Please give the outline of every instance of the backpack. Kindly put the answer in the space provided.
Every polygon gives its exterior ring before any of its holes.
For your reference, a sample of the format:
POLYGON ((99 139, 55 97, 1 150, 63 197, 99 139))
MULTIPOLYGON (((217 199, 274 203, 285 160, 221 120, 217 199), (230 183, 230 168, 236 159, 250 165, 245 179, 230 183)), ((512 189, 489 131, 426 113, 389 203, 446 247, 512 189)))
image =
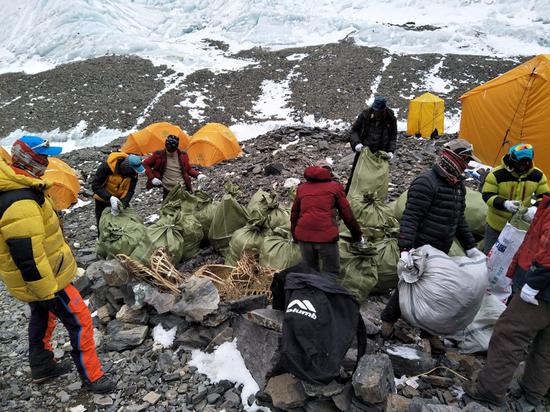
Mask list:
POLYGON ((291 373, 300 379, 315 384, 326 384, 340 376, 340 369, 347 351, 357 335, 358 360, 364 355, 366 344, 366 329, 359 310, 359 304, 351 293, 326 274, 321 274, 303 264, 301 264, 276 274, 272 285, 273 299, 273 308, 286 311, 284 315, 280 358, 277 369, 291 373))

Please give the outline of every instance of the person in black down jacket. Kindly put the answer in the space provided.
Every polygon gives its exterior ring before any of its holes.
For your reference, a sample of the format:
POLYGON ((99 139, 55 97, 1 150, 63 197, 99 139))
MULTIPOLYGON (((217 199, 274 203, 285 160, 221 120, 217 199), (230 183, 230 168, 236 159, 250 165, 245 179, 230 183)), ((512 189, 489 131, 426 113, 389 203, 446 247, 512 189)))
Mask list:
MULTIPOLYGON (((406 207, 401 220, 398 243, 401 253, 401 261, 410 262, 409 250, 420 247, 427 244, 448 254, 455 236, 466 252, 467 256, 472 258, 482 253, 476 247, 475 240, 464 217, 466 190, 462 175, 466 168, 469 161, 474 159, 472 152, 472 145, 464 140, 458 139, 450 142, 445 145, 435 165, 429 170, 418 176, 412 183, 408 191, 406 207)), ((387 338, 393 333, 393 324, 401 317, 398 292, 397 288, 381 315, 382 322, 382 335, 387 338)), ((431 339, 432 349, 442 349, 440 340, 431 339)))

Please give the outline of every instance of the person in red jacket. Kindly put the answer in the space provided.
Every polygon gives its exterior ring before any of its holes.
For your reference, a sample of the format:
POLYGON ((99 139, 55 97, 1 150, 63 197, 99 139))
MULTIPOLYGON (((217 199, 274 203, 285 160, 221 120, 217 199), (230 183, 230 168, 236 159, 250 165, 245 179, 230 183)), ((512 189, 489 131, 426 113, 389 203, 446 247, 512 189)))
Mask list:
POLYGON ((165 146, 165 150, 160 150, 155 152, 143 162, 148 180, 146 185, 147 189, 154 187, 163 187, 163 200, 169 192, 178 184, 182 183, 189 192, 192 192, 191 177, 199 179, 205 178, 206 176, 190 166, 189 158, 186 152, 179 150, 179 137, 170 134, 166 139, 165 146))
POLYGON ((518 250, 509 269, 509 275, 513 273, 514 285, 517 291, 506 309, 497 321, 489 346, 486 366, 480 371, 477 381, 465 385, 466 394, 477 400, 497 405, 503 404, 506 398, 507 391, 518 366, 525 356, 525 349, 529 348, 523 375, 519 382, 523 394, 519 401, 526 410, 537 410, 550 387, 550 194, 546 194, 540 203, 523 243, 518 250))
POLYGON ((318 271, 340 275, 339 252, 337 242, 339 238, 339 231, 337 219, 338 214, 349 229, 354 240, 359 243, 363 242, 361 229, 354 216, 349 203, 345 196, 344 187, 339 183, 333 180, 332 167, 326 162, 322 162, 317 165, 307 167, 304 172, 306 182, 299 185, 296 193, 291 212, 291 232, 294 239, 299 242, 303 260, 311 267, 318 271))

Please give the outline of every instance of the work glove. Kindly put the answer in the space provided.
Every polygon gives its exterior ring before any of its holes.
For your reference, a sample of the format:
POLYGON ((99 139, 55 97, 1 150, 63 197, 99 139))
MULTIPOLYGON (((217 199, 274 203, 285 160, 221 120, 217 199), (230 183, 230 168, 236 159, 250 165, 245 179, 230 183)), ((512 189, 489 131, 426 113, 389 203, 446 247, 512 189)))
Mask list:
POLYGON ((522 287, 521 291, 520 296, 522 300, 530 304, 536 305, 538 306, 539 304, 536 298, 535 298, 539 292, 539 290, 532 289, 527 283, 522 287))
POLYGON ((363 144, 359 143, 354 147, 356 148, 354 148, 356 152, 361 152, 361 151, 363 148, 364 147, 363 144))
POLYGON ((521 205, 521 202, 519 201, 506 200, 504 203, 504 205, 505 209, 512 213, 514 213, 518 211, 521 205))
POLYGON ((122 202, 117 197, 113 196, 111 196, 110 199, 111 209, 111 213, 116 216, 116 214, 117 216, 122 208, 122 202))
POLYGON ((358 241, 356 243, 357 246, 360 247, 364 246, 365 242, 364 237, 360 237, 362 238, 358 241))
POLYGON ((530 222, 533 220, 537 210, 537 207, 533 206, 532 206, 530 207, 529 207, 524 215, 524 219, 530 222))
POLYGON ((484 256, 484 254, 478 249, 474 247, 475 248, 473 248, 466 250, 466 256, 472 259, 477 257, 484 256))
POLYGON ((151 184, 154 186, 162 186, 162 181, 156 177, 151 180, 151 184))
POLYGON ((387 152, 388 156, 389 156, 389 160, 392 160, 394 157, 394 153, 390 152, 387 152))
POLYGON ((206 178, 208 177, 205 174, 201 173, 197 176, 197 180, 207 179, 206 178))

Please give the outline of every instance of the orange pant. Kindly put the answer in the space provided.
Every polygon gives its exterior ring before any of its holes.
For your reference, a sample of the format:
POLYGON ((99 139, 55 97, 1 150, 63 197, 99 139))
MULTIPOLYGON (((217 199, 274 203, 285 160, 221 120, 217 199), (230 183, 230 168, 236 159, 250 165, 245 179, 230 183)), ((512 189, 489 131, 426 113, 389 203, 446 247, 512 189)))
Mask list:
POLYGON ((96 351, 93 336, 92 319, 89 310, 77 289, 71 283, 63 290, 57 292, 54 299, 48 301, 34 302, 30 303, 31 309, 31 316, 29 324, 29 356, 31 369, 49 369, 54 361, 50 343, 51 336, 56 325, 56 318, 60 320, 68 331, 72 347, 71 355, 79 373, 89 382, 93 382, 104 375, 96 351))

